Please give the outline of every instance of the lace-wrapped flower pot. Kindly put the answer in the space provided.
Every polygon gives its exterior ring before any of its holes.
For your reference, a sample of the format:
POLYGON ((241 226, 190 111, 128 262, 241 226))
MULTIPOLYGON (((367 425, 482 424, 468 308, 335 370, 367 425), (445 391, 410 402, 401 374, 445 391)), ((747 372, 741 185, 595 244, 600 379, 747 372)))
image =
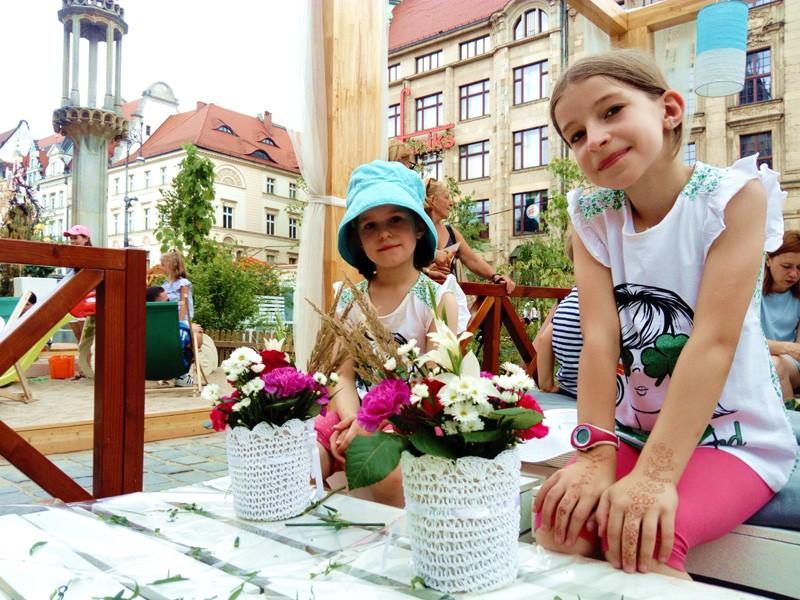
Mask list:
POLYGON ((294 418, 278 428, 265 423, 259 423, 251 431, 245 427, 227 428, 227 444, 228 466, 236 515, 243 519, 269 521, 286 519, 295 516, 308 507, 310 499, 311 456, 309 448, 309 423, 294 418))
POLYGON ((465 457, 454 461, 427 455, 418 458, 404 452, 401 459, 406 510, 407 533, 411 543, 413 563, 417 574, 422 577, 427 586, 443 592, 474 592, 495 589, 510 584, 516 577, 518 569, 519 496, 520 460, 516 449, 510 449, 490 460, 476 457, 465 457))

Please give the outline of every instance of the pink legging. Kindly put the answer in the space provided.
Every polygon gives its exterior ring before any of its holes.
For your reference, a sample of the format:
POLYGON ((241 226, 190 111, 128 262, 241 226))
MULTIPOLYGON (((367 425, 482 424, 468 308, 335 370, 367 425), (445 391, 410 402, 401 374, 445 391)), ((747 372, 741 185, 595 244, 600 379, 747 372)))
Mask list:
MULTIPOLYGON (((774 493, 756 473, 740 459, 728 452, 709 447, 698 447, 693 453, 679 482, 677 489, 679 500, 675 523, 675 538, 671 556, 666 564, 676 570, 685 571, 684 565, 688 549, 721 537, 749 518, 771 499, 774 493)), ((628 474, 634 468, 640 451, 622 442, 617 453, 617 481, 628 474)), ((596 532, 588 532, 585 527, 579 536, 593 543, 599 541, 596 532)), ((609 549, 607 539, 602 539, 602 551, 609 549)), ((541 523, 541 517, 537 513, 535 523, 537 530, 541 523)))

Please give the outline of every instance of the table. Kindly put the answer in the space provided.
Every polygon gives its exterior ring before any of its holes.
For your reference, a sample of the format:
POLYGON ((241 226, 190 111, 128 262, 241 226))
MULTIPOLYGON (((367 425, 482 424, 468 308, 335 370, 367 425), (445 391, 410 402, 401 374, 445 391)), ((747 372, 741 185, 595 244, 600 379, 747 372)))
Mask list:
MULTIPOLYGON (((385 523, 384 527, 291 527, 286 524, 321 522, 311 513, 285 522, 267 523, 236 519, 226 477, 208 482, 161 492, 132 494, 88 503, 57 507, 24 506, 17 513, 0 517, 0 599, 47 599, 132 598, 137 590, 143 599, 209 599, 232 600, 236 598, 331 599, 442 599, 448 596, 423 587, 410 585, 414 575, 409 544, 403 533, 404 511, 337 493, 323 502, 349 520, 385 523)), ((606 599, 713 598, 717 600, 755 597, 731 590, 656 575, 626 574, 603 562, 550 553, 535 545, 520 543, 520 573, 514 585, 489 593, 455 597, 497 599, 606 599)))

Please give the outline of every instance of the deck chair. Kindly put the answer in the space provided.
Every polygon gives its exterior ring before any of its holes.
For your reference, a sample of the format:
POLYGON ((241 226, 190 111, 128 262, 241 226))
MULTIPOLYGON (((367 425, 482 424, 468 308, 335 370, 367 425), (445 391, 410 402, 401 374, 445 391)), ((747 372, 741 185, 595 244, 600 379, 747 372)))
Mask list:
MULTIPOLYGON (((146 307, 146 319, 145 342, 146 355, 145 368, 145 379, 154 381, 172 379, 184 374, 186 370, 183 361, 183 350, 180 343, 178 320, 178 302, 147 302, 146 307)), ((194 378, 195 383, 192 387, 193 395, 199 394, 202 390, 202 370, 197 359, 198 352, 196 339, 192 335, 194 378)), ((180 390, 183 388, 148 388, 147 392, 180 390)))
MULTIPOLYGON (((0 386, 5 386, 15 381, 19 381, 23 391, 21 392, 8 391, 0 388, 0 397, 27 403, 35 399, 30 389, 25 372, 38 358, 47 342, 62 326, 75 318, 68 314, 52 328, 32 347, 24 354, 16 364, 0 376, 0 386)), ((31 293, 27 292, 21 297, 0 297, 0 315, 6 323, 6 328, 18 319, 31 293)))

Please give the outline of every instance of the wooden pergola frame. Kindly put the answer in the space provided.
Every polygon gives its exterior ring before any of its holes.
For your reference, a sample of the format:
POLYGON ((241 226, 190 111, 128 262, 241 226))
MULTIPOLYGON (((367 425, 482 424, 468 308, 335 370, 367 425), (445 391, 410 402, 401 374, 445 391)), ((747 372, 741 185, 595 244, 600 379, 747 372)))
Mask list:
POLYGON ((649 51, 653 49, 653 32, 694 20, 701 9, 716 0, 664 0, 648 6, 625 11, 612 0, 570 0, 570 6, 611 37, 612 43, 615 47, 637 48, 649 51))

